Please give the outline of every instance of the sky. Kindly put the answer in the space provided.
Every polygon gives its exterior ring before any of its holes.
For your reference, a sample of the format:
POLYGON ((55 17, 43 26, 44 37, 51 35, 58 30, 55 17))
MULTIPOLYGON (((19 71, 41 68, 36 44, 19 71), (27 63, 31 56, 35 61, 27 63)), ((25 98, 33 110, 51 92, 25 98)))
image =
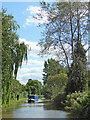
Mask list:
MULTIPOLYGON (((45 17, 41 20, 40 21, 33 19, 33 14, 35 17, 37 12, 38 14, 40 9, 41 10, 39 2, 29 2, 26 0, 27 2, 7 2, 4 0, 4 2, 2 2, 2 6, 7 9, 7 13, 13 15, 14 17, 14 21, 15 19, 20 26, 20 29, 18 29, 17 33, 19 36, 19 41, 20 43, 24 42, 27 46, 28 44, 28 59, 27 64, 24 60, 21 68, 19 68, 17 76, 17 80, 19 80, 21 84, 26 84, 28 81, 28 79, 38 80, 42 82, 43 83, 42 77, 43 79, 42 73, 43 75, 44 61, 45 61, 49 58, 51 58, 51 57, 55 59, 56 58, 55 53, 55 51, 53 52, 51 56, 50 55, 48 56, 41 57, 38 55, 40 52, 40 46, 37 45, 41 38, 41 33, 43 29, 37 26, 39 22, 43 23, 48 22, 47 19, 47 12, 46 14, 44 10, 43 13, 44 15, 45 13, 45 17)), ((54 0, 50 0, 48 1, 52 1, 54 0)), ((66 45, 67 47, 69 46, 67 45, 66 45)))
MULTIPOLYGON (((41 33, 42 29, 38 27, 37 26, 38 21, 35 21, 32 16, 36 14, 36 10, 38 13, 39 6, 39 2, 4 2, 3 1, 2 6, 7 9, 7 13, 13 15, 14 17, 14 21, 15 19, 20 26, 20 28, 17 32, 17 33, 19 36, 19 41, 20 43, 23 42, 27 45, 28 43, 29 48, 31 48, 30 52, 29 50, 28 53, 28 59, 27 64, 24 60, 22 66, 23 67, 19 68, 17 76, 17 80, 18 80, 21 82, 19 83, 26 84, 28 80, 28 79, 39 80, 43 83, 42 78, 43 69, 44 65, 44 61, 48 59, 48 55, 47 57, 41 57, 38 55, 40 52, 40 47, 38 46, 37 45, 41 37, 41 33)), ((43 20, 42 22, 44 22, 43 20)))

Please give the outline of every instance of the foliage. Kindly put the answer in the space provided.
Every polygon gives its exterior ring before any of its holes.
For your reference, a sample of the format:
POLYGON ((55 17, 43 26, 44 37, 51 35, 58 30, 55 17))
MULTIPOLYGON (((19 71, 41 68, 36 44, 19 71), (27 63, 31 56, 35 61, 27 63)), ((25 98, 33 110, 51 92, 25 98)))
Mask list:
POLYGON ((47 82, 48 76, 51 75, 51 76, 57 74, 61 73, 65 73, 65 69, 61 64, 60 66, 59 61, 57 61, 51 58, 52 59, 48 59, 48 60, 44 62, 44 67, 43 72, 44 72, 43 76, 44 84, 48 83, 47 82))
POLYGON ((47 84, 46 84, 43 86, 42 93, 46 99, 51 99, 52 93, 48 91, 47 84))
POLYGON ((66 106, 63 104, 66 99, 66 94, 64 93, 58 93, 58 94, 53 96, 52 99, 52 101, 53 105, 57 107, 58 108, 64 108, 66 106))
POLYGON ((72 92, 70 93, 77 91, 82 91, 84 89, 85 91, 86 83, 88 82, 87 79, 86 64, 87 59, 86 58, 86 52, 83 47, 80 41, 78 41, 75 46, 74 51, 74 56, 73 61, 71 65, 71 71, 69 73, 69 80, 66 90, 67 93, 72 92))
POLYGON ((40 81, 36 80, 29 79, 26 85, 28 93, 29 94, 36 94, 40 95, 42 92, 42 83, 40 81))
MULTIPOLYGON (((41 26, 44 26, 44 30, 42 33, 42 38, 39 43, 42 49, 41 54, 51 53, 51 48, 56 49, 58 55, 59 61, 61 61, 68 65, 69 74, 68 72, 69 80, 66 89, 67 92, 72 92, 85 89, 86 83, 86 57, 85 53, 86 54, 82 45, 81 45, 83 41, 83 43, 87 43, 88 23, 88 3, 76 2, 57 2, 51 3, 41 2, 41 4, 40 4, 42 9, 41 14, 38 14, 36 19, 44 18, 43 11, 47 14, 47 21, 41 26), (72 61, 72 65, 71 67, 71 63, 72 61), (50 49, 50 53, 49 51, 50 49), (63 60, 62 58, 63 56, 63 60)), ((46 73, 45 75, 45 79, 46 81, 48 77, 46 73)))
POLYGON ((56 74, 53 76, 49 76, 47 82, 47 89, 50 95, 51 92, 51 99, 54 105, 59 107, 63 106, 62 102, 64 101, 66 96, 65 91, 65 87, 67 83, 68 79, 67 75, 64 73, 59 73, 61 74, 56 74))
POLYGON ((42 37, 39 43, 42 49, 41 50, 41 54, 44 54, 49 53, 50 55, 49 49, 50 51, 52 47, 58 51, 56 55, 59 57, 59 62, 60 60, 64 63, 67 64, 69 70, 70 68, 71 60, 72 60, 74 52, 74 46, 76 41, 81 40, 81 42, 85 43, 87 42, 88 28, 88 3, 76 2, 59 2, 47 3, 43 1, 41 4, 40 3, 42 9, 41 14, 37 14, 37 15, 36 19, 41 20, 39 19, 44 19, 43 10, 47 17, 47 21, 43 24, 40 23, 40 26, 44 26, 44 29, 42 33, 42 37), (72 58, 71 56, 72 53, 72 58), (62 58, 63 55, 63 60, 62 58))
POLYGON ((90 70, 88 70, 88 86, 90 86, 90 70))
POLYGON ((26 87, 19 82, 18 80, 14 79, 13 82, 13 87, 11 95, 12 93, 12 98, 14 101, 17 97, 18 94, 20 98, 26 98, 28 95, 26 91, 26 87))
POLYGON ((62 73, 58 74, 53 75, 55 76, 49 76, 47 82, 47 87, 48 91, 52 93, 52 96, 56 96, 57 94, 62 93, 64 92, 65 86, 67 82, 68 78, 66 74, 62 73))
POLYGON ((72 115, 76 115, 81 118, 90 118, 89 114, 90 108, 90 92, 89 91, 79 92, 81 91, 78 92, 74 91, 76 92, 68 95, 67 96, 67 100, 65 101, 65 105, 66 105, 65 109, 70 111, 74 114, 72 115))
POLYGON ((43 94, 46 96, 44 97, 49 99, 58 95, 59 93, 64 92, 64 89, 67 82, 67 75, 66 74, 68 70, 67 67, 65 69, 61 64, 60 66, 59 61, 57 61, 51 58, 52 59, 47 59, 49 60, 45 61, 44 66, 43 73, 44 71, 43 78, 44 81, 43 94))
POLYGON ((22 64, 23 59, 26 60, 27 60, 27 46, 23 43, 20 44, 18 38, 19 40, 17 33, 16 34, 18 27, 19 29, 19 26, 12 15, 7 15, 6 10, 4 9, 2 9, 2 94, 3 92, 2 97, 2 104, 8 104, 11 98, 11 94, 13 89, 13 74, 14 72, 14 76, 16 79, 18 69, 22 64))

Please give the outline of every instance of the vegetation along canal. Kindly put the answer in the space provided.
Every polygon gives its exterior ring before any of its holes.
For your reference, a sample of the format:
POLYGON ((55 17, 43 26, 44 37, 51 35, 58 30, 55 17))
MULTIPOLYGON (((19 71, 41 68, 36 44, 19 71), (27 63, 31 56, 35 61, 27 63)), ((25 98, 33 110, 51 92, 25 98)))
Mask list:
POLYGON ((4 110, 3 109, 2 116, 4 118, 68 118, 68 116, 66 112, 62 110, 57 110, 59 109, 54 108, 50 105, 50 101, 47 101, 43 99, 39 99, 38 102, 34 103, 29 103, 26 101, 23 103, 19 103, 8 108, 4 110))

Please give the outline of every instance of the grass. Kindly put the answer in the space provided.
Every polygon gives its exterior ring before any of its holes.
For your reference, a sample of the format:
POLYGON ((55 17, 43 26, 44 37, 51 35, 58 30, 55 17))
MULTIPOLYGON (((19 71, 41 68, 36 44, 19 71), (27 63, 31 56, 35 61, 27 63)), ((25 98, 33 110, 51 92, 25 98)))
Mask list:
POLYGON ((10 100, 9 104, 2 104, 2 108, 5 108, 10 106, 14 104, 15 104, 26 101, 28 98, 20 98, 19 100, 15 99, 16 100, 10 100))
MULTIPOLYGON (((2 104, 2 108, 6 108, 14 104, 20 103, 25 101, 29 99, 27 98, 20 98, 19 100, 15 99, 16 100, 10 100, 9 104, 2 104)), ((38 97, 39 99, 45 96, 43 95, 38 95, 38 97)))
MULTIPOLYGON (((2 108, 6 108, 14 104, 20 103, 25 101, 29 99, 27 98, 19 98, 19 100, 15 99, 13 100, 9 100, 11 101, 7 104, 2 104, 2 108)), ((38 95, 38 97, 39 99, 44 97, 44 95, 38 95)))

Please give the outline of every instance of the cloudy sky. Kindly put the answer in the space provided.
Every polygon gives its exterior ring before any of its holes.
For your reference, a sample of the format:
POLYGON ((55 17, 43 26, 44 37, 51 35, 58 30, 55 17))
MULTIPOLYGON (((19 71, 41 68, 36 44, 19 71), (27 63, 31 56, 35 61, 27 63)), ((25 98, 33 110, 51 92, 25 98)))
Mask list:
MULTIPOLYGON (((56 58, 55 53, 57 51, 53 51, 52 56, 42 57, 41 57, 38 55, 40 51, 40 47, 37 45, 41 37, 42 28, 37 27, 37 26, 39 22, 42 23, 48 22, 47 20, 47 16, 48 16, 46 12, 44 10, 42 14, 46 16, 42 19, 38 21, 38 20, 33 19, 33 15, 36 16, 36 13, 40 13, 41 8, 40 7, 40 3, 38 2, 6 2, 6 0, 4 0, 3 0, 2 4, 3 8, 5 8, 7 9, 7 13, 11 14, 15 17, 14 18, 20 26, 20 28, 17 32, 19 36, 19 41, 20 43, 23 42, 27 45, 28 45, 28 48, 32 50, 29 51, 28 49, 28 61, 27 63, 24 61, 21 68, 19 68, 17 78, 22 84, 26 84, 28 80, 29 79, 40 80, 43 84, 42 77, 43 69, 44 65, 44 61, 51 57, 54 58, 56 58)), ((9 0, 7 0, 7 1, 11 1, 9 0)), ((50 0, 53 1, 55 0, 50 0)), ((29 0, 25 0, 27 1, 29 0)))
MULTIPOLYGON (((28 45, 29 48, 31 48, 31 51, 28 51, 28 60, 27 65, 25 61, 23 63, 21 68, 19 68, 18 72, 17 79, 23 84, 27 83, 28 79, 36 79, 42 81, 40 82, 44 82, 42 80, 42 76, 44 64, 44 61, 48 59, 48 57, 41 57, 38 55, 40 51, 40 47, 38 46, 37 45, 37 44, 39 41, 41 37, 41 33, 42 29, 38 27, 37 28, 38 21, 34 20, 32 16, 35 15, 37 15, 35 14, 40 12, 38 11, 42 8, 39 7, 39 2, 4 2, 2 3, 3 7, 7 9, 7 13, 11 14, 15 17, 14 18, 20 26, 20 29, 17 31, 19 36, 19 41, 20 43, 23 42, 27 45, 28 45)), ((45 22, 47 18, 45 18, 40 22, 45 22)))

